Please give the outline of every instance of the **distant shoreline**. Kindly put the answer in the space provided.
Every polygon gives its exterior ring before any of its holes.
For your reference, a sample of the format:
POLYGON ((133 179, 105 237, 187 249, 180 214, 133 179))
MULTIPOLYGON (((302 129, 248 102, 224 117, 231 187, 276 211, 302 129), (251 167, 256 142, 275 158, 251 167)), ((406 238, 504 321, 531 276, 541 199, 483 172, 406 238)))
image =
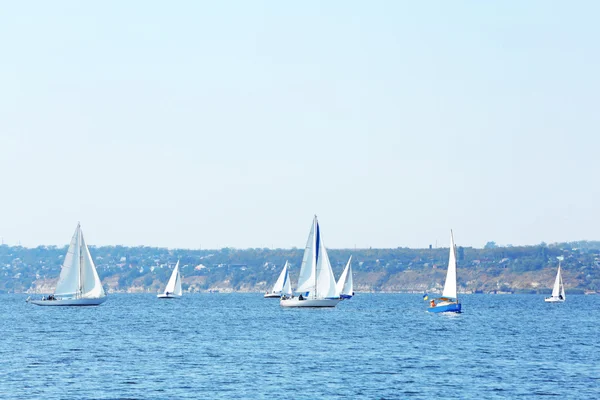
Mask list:
MULTIPOLYGON (((460 296, 483 295, 492 295, 496 296, 509 295, 527 295, 546 296, 550 294, 551 290, 546 291, 548 292, 504 292, 496 293, 490 292, 486 293, 482 292, 472 293, 459 293, 460 296)), ((263 295, 265 291, 196 291, 194 292, 184 292, 184 295, 217 294, 252 294, 263 295)), ((403 291, 394 292, 388 291, 372 291, 364 292, 356 291, 355 295, 384 294, 407 294, 422 295, 425 294, 421 292, 403 291)), ((114 292, 109 292, 108 295, 155 295, 159 292, 135 292, 118 291, 114 292)), ((52 294, 52 292, 8 292, 0 291, 0 295, 11 294, 28 295, 33 296, 38 295, 42 296, 52 294)), ((574 290, 570 291, 566 290, 568 295, 600 295, 600 292, 574 290)), ((429 297, 441 296, 441 293, 427 293, 429 297)))

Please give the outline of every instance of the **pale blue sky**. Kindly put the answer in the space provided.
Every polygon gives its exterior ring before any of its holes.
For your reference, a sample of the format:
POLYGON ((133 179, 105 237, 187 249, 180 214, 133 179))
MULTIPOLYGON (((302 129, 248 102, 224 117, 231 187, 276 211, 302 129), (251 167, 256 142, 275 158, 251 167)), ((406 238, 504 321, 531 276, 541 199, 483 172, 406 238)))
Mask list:
POLYGON ((599 136, 600 2, 536 1, 403 1, 214 1, 99 1, 3 1, 0 14, 0 234, 8 244, 66 244, 80 220, 89 243, 195 248, 304 247, 313 214, 318 214, 327 247, 425 247, 430 244, 448 245, 449 228, 453 228, 458 245, 482 247, 487 241, 513 245, 600 238, 599 136))

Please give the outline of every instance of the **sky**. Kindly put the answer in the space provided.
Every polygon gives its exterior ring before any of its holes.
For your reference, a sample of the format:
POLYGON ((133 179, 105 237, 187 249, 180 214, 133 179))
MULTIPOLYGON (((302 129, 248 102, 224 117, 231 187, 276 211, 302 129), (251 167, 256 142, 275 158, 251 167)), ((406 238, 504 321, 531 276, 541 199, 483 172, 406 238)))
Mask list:
POLYGON ((2 1, 0 23, 0 234, 4 243, 29 247, 67 244, 79 220, 89 244, 189 248, 304 248, 313 216, 317 214, 327 248, 378 248, 448 246, 450 228, 458 245, 481 247, 487 242, 517 245, 600 239, 599 179, 600 163, 600 24, 600 3, 549 1, 312 1, 112 1, 57 1, 2 1))

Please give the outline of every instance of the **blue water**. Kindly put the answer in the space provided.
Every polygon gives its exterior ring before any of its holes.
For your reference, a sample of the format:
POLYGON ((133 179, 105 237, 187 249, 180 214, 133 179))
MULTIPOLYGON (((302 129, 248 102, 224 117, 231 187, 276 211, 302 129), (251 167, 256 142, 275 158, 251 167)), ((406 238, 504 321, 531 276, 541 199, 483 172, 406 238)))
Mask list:
POLYGON ((281 309, 277 300, 263 299, 261 294, 207 294, 187 295, 179 300, 157 300, 154 295, 113 295, 100 307, 42 307, 26 304, 24 295, 0 295, 0 397, 25 399, 204 398, 210 399, 255 398, 307 399, 326 398, 362 398, 375 399, 418 398, 427 399, 538 398, 544 396, 587 399, 600 398, 600 296, 570 296, 564 304, 545 304, 541 295, 471 295, 462 297, 464 314, 427 314, 420 294, 358 294, 354 299, 340 303, 336 309, 281 309))

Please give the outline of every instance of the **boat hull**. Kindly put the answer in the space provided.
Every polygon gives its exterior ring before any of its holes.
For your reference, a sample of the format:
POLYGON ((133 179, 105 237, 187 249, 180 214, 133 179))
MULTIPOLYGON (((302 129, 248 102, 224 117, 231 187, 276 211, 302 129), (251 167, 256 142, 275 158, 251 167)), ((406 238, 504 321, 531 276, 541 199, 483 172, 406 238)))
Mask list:
POLYGON ((336 299, 306 299, 300 300, 297 298, 290 299, 280 299, 280 306, 285 307, 321 308, 328 307, 335 307, 341 300, 340 298, 336 299))
POLYGON ((561 299, 557 297, 547 297, 549 298, 545 298, 545 302, 554 303, 561 303, 565 301, 565 299, 561 299))
POLYGON ((107 300, 107 296, 100 298, 91 298, 69 299, 45 300, 29 300, 28 302, 35 305, 42 306, 95 306, 99 305, 103 303, 107 300))
POLYGON ((346 299, 350 299, 354 296, 350 295, 347 295, 343 294, 341 296, 340 294, 340 298, 343 300, 346 299))
POLYGON ((460 313, 461 311, 461 304, 459 303, 450 303, 452 304, 438 305, 434 307, 429 307, 426 311, 433 313, 438 313, 449 312, 460 313))
POLYGON ((268 293, 264 295, 264 298, 280 298, 281 296, 280 294, 274 293, 268 293))
POLYGON ((157 298, 162 299, 176 299, 181 298, 181 296, 172 294, 161 294, 157 295, 157 298))

